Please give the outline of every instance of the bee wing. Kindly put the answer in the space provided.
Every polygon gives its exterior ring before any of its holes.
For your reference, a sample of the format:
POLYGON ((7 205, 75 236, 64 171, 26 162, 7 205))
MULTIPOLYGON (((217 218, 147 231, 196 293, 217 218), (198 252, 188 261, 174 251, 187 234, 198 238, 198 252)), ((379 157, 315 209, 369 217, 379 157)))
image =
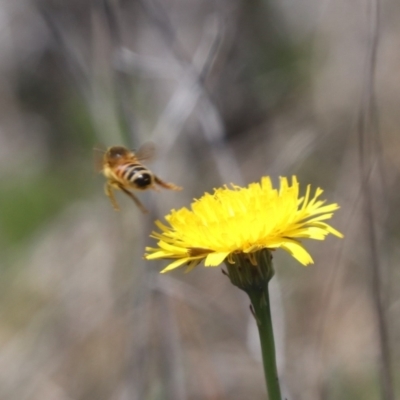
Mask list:
POLYGON ((135 152, 135 156, 138 160, 139 161, 151 161, 154 159, 156 152, 156 148, 154 142, 148 141, 150 142, 146 142, 140 146, 140 148, 136 151, 135 152))
POLYGON ((98 173, 102 171, 103 169, 103 161, 104 153, 107 151, 100 146, 97 147, 93 148, 93 163, 94 171, 98 173))

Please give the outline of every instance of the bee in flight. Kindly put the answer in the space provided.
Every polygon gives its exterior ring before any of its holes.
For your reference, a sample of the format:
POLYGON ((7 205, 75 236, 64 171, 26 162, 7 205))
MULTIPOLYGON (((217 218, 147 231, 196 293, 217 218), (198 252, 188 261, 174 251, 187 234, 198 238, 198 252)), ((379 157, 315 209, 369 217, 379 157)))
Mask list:
POLYGON ((182 188, 174 184, 163 181, 140 162, 149 159, 154 155, 154 146, 151 141, 142 145, 136 153, 123 146, 113 146, 107 149, 104 153, 100 169, 106 178, 105 191, 111 202, 115 210, 119 212, 119 207, 114 195, 113 189, 121 190, 133 200, 143 213, 147 213, 148 211, 134 194, 129 190, 142 190, 153 189, 158 190, 157 185, 169 190, 181 190, 182 188))

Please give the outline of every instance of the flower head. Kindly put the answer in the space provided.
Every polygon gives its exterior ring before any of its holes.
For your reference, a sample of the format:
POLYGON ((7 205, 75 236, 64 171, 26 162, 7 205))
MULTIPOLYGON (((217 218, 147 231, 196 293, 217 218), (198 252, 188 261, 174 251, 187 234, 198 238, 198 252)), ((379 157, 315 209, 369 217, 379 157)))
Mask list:
POLYGON ((206 193, 199 199, 193 202, 190 210, 186 208, 171 211, 165 218, 169 227, 156 220, 156 224, 162 232, 153 232, 151 236, 159 240, 157 248, 146 248, 145 259, 167 259, 174 260, 161 272, 165 272, 186 264, 191 269, 205 259, 205 266, 219 266, 227 257, 229 261, 233 254, 246 253, 252 261, 252 254, 264 248, 272 250, 282 248, 304 265, 314 262, 299 240, 304 238, 322 240, 330 233, 339 237, 344 236, 325 222, 332 217, 334 211, 340 207, 336 204, 327 204, 319 198, 323 191, 318 187, 312 197, 310 185, 308 185, 304 196, 299 197, 299 186, 297 178, 293 176, 291 185, 285 177, 280 177, 280 190, 274 189, 270 177, 263 177, 260 183, 253 183, 244 188, 232 185, 232 188, 224 187, 215 190, 213 194, 206 193))

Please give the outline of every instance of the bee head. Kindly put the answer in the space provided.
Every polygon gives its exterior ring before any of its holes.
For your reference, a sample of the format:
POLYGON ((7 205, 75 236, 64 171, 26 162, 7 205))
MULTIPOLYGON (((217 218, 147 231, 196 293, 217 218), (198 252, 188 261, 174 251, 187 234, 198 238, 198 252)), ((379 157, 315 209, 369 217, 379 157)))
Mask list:
POLYGON ((131 155, 131 151, 126 148, 122 146, 113 146, 108 149, 105 154, 105 160, 112 164, 117 163, 125 159, 131 155))

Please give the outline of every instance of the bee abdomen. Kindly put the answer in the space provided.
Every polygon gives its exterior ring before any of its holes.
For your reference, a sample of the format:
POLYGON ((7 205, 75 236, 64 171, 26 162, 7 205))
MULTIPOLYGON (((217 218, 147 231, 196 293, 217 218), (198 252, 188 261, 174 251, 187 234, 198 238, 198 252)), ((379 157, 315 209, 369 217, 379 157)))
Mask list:
POLYGON ((131 182, 134 177, 135 174, 140 172, 142 171, 146 171, 147 169, 141 165, 139 164, 129 164, 125 166, 123 173, 123 178, 126 180, 131 182))
POLYGON ((139 164, 129 164, 124 168, 123 177, 126 181, 129 181, 133 185, 140 189, 144 189, 151 185, 153 180, 152 175, 148 169, 143 166, 139 164))

